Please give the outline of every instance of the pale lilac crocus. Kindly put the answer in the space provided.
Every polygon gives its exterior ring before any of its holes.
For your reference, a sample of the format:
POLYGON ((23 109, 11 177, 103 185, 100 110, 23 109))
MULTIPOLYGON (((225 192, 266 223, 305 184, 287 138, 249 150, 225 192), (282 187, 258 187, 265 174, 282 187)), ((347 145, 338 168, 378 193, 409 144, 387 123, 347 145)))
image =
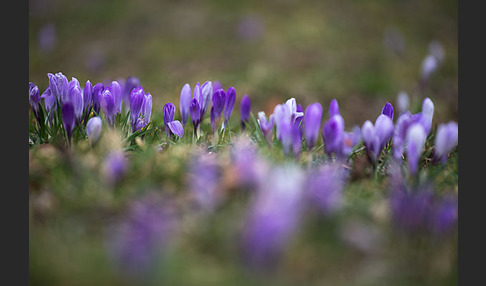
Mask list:
POLYGON ((413 124, 408 128, 406 139, 407 143, 406 147, 408 167, 411 174, 416 174, 418 170, 419 160, 423 150, 425 144, 426 136, 425 130, 421 124, 413 124))
POLYGON ((230 117, 232 113, 234 106, 236 97, 236 93, 234 87, 229 87, 227 91, 226 92, 226 99, 224 109, 224 123, 223 128, 226 128, 230 117))
POLYGON ((122 92, 122 88, 118 81, 112 81, 108 87, 111 91, 114 97, 115 109, 115 114, 118 113, 120 113, 121 115, 122 103, 122 99, 123 95, 122 92))
POLYGON ((168 103, 164 105, 163 110, 163 114, 165 129, 166 135, 169 136, 173 134, 177 135, 180 139, 183 135, 183 128, 182 124, 178 121, 174 121, 175 113, 175 105, 171 103, 168 103))
POLYGON ((432 127, 432 123, 434 112, 434 105, 431 99, 429 98, 425 98, 422 105, 422 109, 421 112, 412 115, 412 120, 414 123, 418 123, 422 125, 427 135, 430 133, 432 127))
POLYGON ((49 120, 48 123, 51 127, 55 111, 57 110, 57 101, 56 97, 52 94, 49 85, 41 96, 41 98, 44 98, 44 103, 48 117, 49 120))
POLYGON ((322 105, 317 102, 309 105, 306 109, 304 117, 304 131, 306 143, 309 150, 313 148, 317 141, 319 135, 323 110, 322 105))
POLYGON ((212 98, 213 92, 212 82, 211 81, 207 81, 200 87, 200 91, 198 101, 200 105, 200 110, 201 114, 200 116, 201 120, 203 119, 212 98))
POLYGON ((79 81, 74 77, 73 77, 68 86, 68 92, 67 97, 63 100, 69 100, 72 104, 74 109, 76 120, 77 125, 81 122, 83 115, 83 108, 84 102, 83 97, 83 93, 80 87, 79 81))
POLYGON ((287 244, 297 232, 301 216, 302 206, 304 196, 303 189, 304 178, 301 170, 296 165, 286 165, 274 168, 268 175, 267 178, 259 187, 252 202, 245 220, 242 237, 242 253, 244 261, 249 268, 258 271, 265 271, 270 270, 277 265, 281 257, 282 252, 287 244))
POLYGON ((52 94, 56 97, 57 101, 64 100, 64 99, 68 94, 68 89, 69 83, 65 75, 60 72, 56 73, 57 74, 48 73, 49 82, 49 86, 52 94))
POLYGON ((190 85, 187 83, 182 87, 180 95, 180 110, 182 125, 186 126, 185 125, 189 117, 190 113, 189 108, 190 108, 191 100, 191 89, 190 85))
POLYGON ((101 133, 102 123, 102 121, 100 117, 96 116, 89 119, 86 126, 86 133, 88 138, 92 145, 93 144, 98 140, 101 133))
POLYGON ((369 158, 374 162, 376 161, 380 153, 388 141, 392 137, 394 130, 394 126, 392 120, 387 116, 381 113, 377 118, 374 125, 368 120, 364 122, 362 129, 361 127, 362 136, 369 158))
POLYGON ((321 213, 326 216, 334 214, 342 207, 343 201, 343 196, 342 191, 345 184, 345 174, 340 164, 336 163, 330 163, 309 171, 306 180, 306 193, 309 204, 313 206, 321 213))
POLYGON ((338 103, 336 99, 332 99, 329 106, 329 112, 328 110, 329 116, 330 117, 332 117, 337 114, 340 114, 339 107, 338 103))
POLYGON ((272 139, 274 120, 273 114, 271 115, 269 119, 267 119, 265 112, 261 111, 259 112, 258 113, 258 117, 257 121, 262 132, 267 142, 270 143, 272 139))
POLYGON ((457 146, 458 142, 458 124, 453 121, 446 124, 441 124, 438 126, 435 138, 435 144, 434 155, 435 159, 444 163, 446 162, 448 154, 457 146))
POLYGON ((408 111, 401 114, 398 118, 395 126, 394 133, 392 140, 393 153, 393 157, 397 160, 401 159, 404 153, 405 149, 405 144, 407 131, 412 122, 412 115, 408 111))
POLYGON ((248 123, 250 116, 251 105, 251 101, 248 95, 246 94, 242 97, 240 105, 240 120, 242 128, 242 130, 245 130, 246 124, 247 123, 248 123))

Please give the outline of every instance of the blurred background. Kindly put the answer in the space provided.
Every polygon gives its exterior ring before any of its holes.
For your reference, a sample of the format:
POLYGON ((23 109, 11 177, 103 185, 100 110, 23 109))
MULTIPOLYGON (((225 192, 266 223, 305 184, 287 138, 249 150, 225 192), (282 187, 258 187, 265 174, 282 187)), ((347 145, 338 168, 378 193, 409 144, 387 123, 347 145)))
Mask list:
POLYGON ((411 111, 419 111, 423 98, 428 96, 434 101, 436 110, 434 119, 436 123, 457 119, 458 73, 458 21, 456 0, 336 1, 295 1, 291 0, 249 1, 173 1, 89 0, 83 1, 29 0, 29 80, 37 84, 43 93, 48 83, 47 73, 63 72, 68 78, 75 77, 82 83, 89 79, 93 83, 135 76, 140 78, 142 86, 154 96, 154 112, 161 112, 164 103, 172 102, 178 107, 181 87, 187 82, 193 87, 196 82, 220 81, 225 89, 233 85, 237 92, 236 109, 239 113, 239 101, 244 94, 250 95, 254 115, 261 110, 271 113, 276 104, 294 96, 304 107, 318 100, 326 112, 331 99, 337 98, 348 130, 354 124, 361 125, 367 119, 374 120, 387 100, 395 106, 398 92, 404 91, 409 95, 411 111), (444 57, 425 85, 419 85, 422 61, 435 49, 444 57))

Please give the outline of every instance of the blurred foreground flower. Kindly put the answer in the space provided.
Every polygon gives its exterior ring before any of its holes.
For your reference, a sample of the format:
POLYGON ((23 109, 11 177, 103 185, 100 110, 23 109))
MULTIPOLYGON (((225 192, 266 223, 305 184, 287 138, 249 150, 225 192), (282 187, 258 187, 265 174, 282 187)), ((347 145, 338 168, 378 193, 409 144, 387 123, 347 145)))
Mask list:
POLYGON ((114 185, 122 179, 126 173, 128 169, 128 164, 129 162, 125 155, 122 151, 113 151, 108 154, 103 163, 103 169, 105 177, 106 182, 110 185, 114 185))
POLYGON ((306 181, 306 193, 309 203, 325 215, 330 215, 335 213, 342 205, 343 200, 342 193, 345 183, 345 175, 344 170, 339 163, 329 163, 331 164, 326 164, 314 170, 309 171, 306 181))
POLYGON ((437 132, 435 138, 435 148, 434 153, 435 159, 445 163, 447 159, 447 155, 457 146, 458 142, 458 124, 453 121, 446 124, 440 124, 437 129, 437 132))
POLYGON ((195 155, 190 164, 190 168, 187 177, 190 192, 194 199, 198 207, 205 211, 211 211, 221 203, 223 193, 221 181, 221 171, 214 153, 208 154, 204 153, 195 155))

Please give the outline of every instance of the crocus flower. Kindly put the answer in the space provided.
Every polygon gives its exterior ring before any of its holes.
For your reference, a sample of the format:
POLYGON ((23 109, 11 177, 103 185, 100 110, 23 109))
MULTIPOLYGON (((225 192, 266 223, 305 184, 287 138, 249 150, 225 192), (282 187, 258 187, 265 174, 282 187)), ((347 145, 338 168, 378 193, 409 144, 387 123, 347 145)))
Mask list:
POLYGON ((428 220, 430 215, 431 207, 433 200, 433 196, 431 191, 427 189, 421 189, 416 191, 406 190, 393 190, 390 199, 392 218, 397 228, 403 231, 409 232, 424 231, 428 226, 428 220))
POLYGON ((343 142, 342 151, 341 149, 343 155, 346 156, 350 155, 355 146, 361 141, 361 131, 359 127, 360 126, 354 126, 351 132, 344 132, 344 138, 343 142))
POLYGON ((344 137, 344 120, 340 114, 336 114, 331 117, 324 124, 322 132, 325 146, 326 153, 330 156, 333 152, 336 156, 341 157, 344 137))
POLYGON ((49 82, 49 86, 52 94, 56 97, 57 101, 64 100, 64 99, 68 94, 68 89, 69 83, 66 77, 61 72, 55 73, 57 74, 48 73, 49 82))
POLYGON ((229 87, 226 93, 226 99, 224 109, 224 127, 225 129, 227 125, 232 112, 234 107, 236 97, 236 93, 234 87, 229 87))
POLYGON ((62 118, 64 129, 65 129, 68 143, 70 145, 71 142, 72 132, 74 128, 76 119, 75 117, 75 113, 73 105, 70 100, 67 100, 63 102, 62 111, 62 118))
POLYGON ((124 103, 123 107, 124 105, 125 112, 129 110, 130 106, 130 95, 132 90, 136 87, 140 86, 140 81, 137 77, 131 76, 127 77, 127 78, 123 87, 122 96, 122 102, 124 103))
POLYGON ((44 98, 44 102, 47 114, 50 116, 48 116, 49 120, 49 124, 50 126, 52 125, 52 121, 54 114, 57 109, 57 100, 55 96, 51 93, 50 87, 47 87, 43 94, 42 93, 41 98, 44 98))
POLYGON ((213 131, 213 133, 216 129, 216 122, 219 121, 219 117, 220 119, 222 113, 225 106, 226 98, 226 94, 223 89, 219 89, 219 90, 214 91, 212 98, 212 106, 210 115, 211 117, 211 127, 213 131))
POLYGON ((333 215, 342 205, 343 200, 342 192, 345 182, 345 175, 342 168, 340 168, 340 164, 334 163, 326 164, 319 168, 311 171, 309 173, 306 180, 306 192, 307 198, 312 205, 324 215, 333 215))
POLYGON ((285 105, 288 107, 287 112, 289 112, 290 117, 292 122, 305 115, 304 114, 302 111, 302 106, 298 111, 298 105, 296 102, 295 98, 291 98, 286 101, 285 105))
POLYGON ((387 116, 393 121, 394 109, 392 105, 388 102, 387 101, 385 105, 382 109, 381 115, 382 114, 383 114, 387 116))
POLYGON ((452 121, 446 124, 441 124, 438 126, 435 138, 435 146, 434 155, 436 159, 441 161, 445 163, 447 159, 447 156, 458 143, 458 123, 452 121))
POLYGON ((242 238, 242 248, 244 260, 248 267, 257 271, 261 270, 265 271, 270 270, 278 264, 283 249, 296 232, 298 228, 302 209, 303 197, 303 182, 304 177, 299 168, 293 165, 286 165, 281 167, 273 168, 265 181, 261 184, 257 190, 256 196, 252 202, 245 221, 242 238))
POLYGON ((174 119, 175 115, 175 105, 171 103, 168 103, 164 105, 163 110, 163 114, 165 129, 166 135, 169 136, 172 134, 176 134, 179 138, 183 136, 183 129, 182 125, 179 121, 175 121, 174 119))
POLYGON ((97 116, 90 118, 86 126, 86 133, 89 140, 92 144, 96 142, 97 141, 99 137, 101 132, 102 122, 101 118, 97 116))
POLYGON ((112 81, 108 87, 110 90, 114 98, 115 110, 115 114, 118 113, 122 114, 121 113, 122 103, 122 98, 123 94, 122 93, 122 89, 118 81, 112 81))
POLYGON ((115 263, 123 273, 132 278, 142 279, 152 271, 156 261, 157 257, 163 256, 165 252, 170 246, 170 242, 177 230, 178 219, 176 211, 170 204, 171 200, 153 193, 150 193, 135 201, 130 203, 126 214, 123 219, 117 223, 108 237, 108 250, 115 263))
POLYGON ((128 160, 123 152, 119 151, 113 151, 108 154, 104 160, 103 165, 103 169, 105 177, 106 182, 111 185, 115 184, 121 180, 125 175, 128 170, 128 160))
POLYGON ((189 190, 198 208, 204 212, 211 211, 222 202, 223 196, 221 180, 222 172, 217 163, 216 158, 214 153, 210 154, 199 154, 192 158, 187 178, 188 180, 189 190))
POLYGON ((79 81, 75 78, 73 77, 69 84, 68 88, 68 92, 67 97, 63 100, 70 100, 73 106, 77 123, 80 124, 78 123, 82 120, 83 114, 83 104, 84 106, 83 93, 80 88, 79 81))
POLYGON ((110 126, 114 126, 115 122, 115 116, 116 112, 115 99, 113 94, 109 88, 107 88, 103 90, 99 99, 101 108, 105 114, 105 118, 110 126))
POLYGON ((186 83, 181 90, 180 99, 180 106, 181 120, 183 125, 185 125, 190 114, 189 109, 191 102, 191 89, 190 84, 186 83))
POLYGON ((200 115, 201 120, 203 119, 210 102, 212 98, 213 92, 212 82, 210 81, 206 81, 201 87, 200 92, 200 96, 198 99, 200 105, 201 113, 201 117, 200 115))
POLYGON ((93 93, 94 91, 92 83, 88 80, 87 81, 83 90, 83 111, 85 114, 85 121, 86 121, 90 111, 91 106, 92 108, 93 102, 93 93))
POLYGON ((153 103, 152 99, 152 95, 150 93, 146 93, 144 96, 144 100, 141 108, 140 117, 143 117, 144 119, 147 123, 150 122, 151 118, 152 108, 153 103))
POLYGON ((201 116, 200 108, 199 104, 196 98, 194 98, 191 100, 190 109, 189 107, 192 122, 194 127, 194 134, 197 135, 197 130, 201 121, 200 114, 201 116))
POLYGON ((406 147, 407 153, 407 160, 409 169, 411 174, 416 174, 418 170, 418 165, 420 157, 422 153, 426 138, 426 134, 424 129, 422 125, 418 124, 412 124, 407 131, 407 135, 406 139, 408 143, 406 147))
POLYGON ((322 105, 317 102, 309 105, 306 109, 304 117, 305 137, 307 146, 309 150, 313 148, 317 141, 319 134, 320 129, 323 110, 322 105))
POLYGON ((267 118, 265 112, 261 111, 259 112, 258 113, 258 117, 257 121, 262 132, 267 142, 271 142, 273 129, 274 119, 272 115, 267 121, 267 118))
POLYGON ((331 117, 337 114, 340 114, 339 110, 339 106, 337 101, 338 100, 334 99, 332 100, 331 100, 329 108, 329 117, 331 117))
POLYGON ((245 122, 246 124, 249 120, 251 107, 251 101, 248 95, 246 94, 242 97, 240 105, 240 113, 241 117, 240 121, 241 121, 242 130, 245 130, 245 122))
POLYGON ((247 136, 239 136, 233 140, 234 143, 231 149, 232 166, 235 170, 231 174, 236 174, 237 180, 236 185, 250 187, 251 191, 261 184, 265 180, 269 169, 269 165, 265 159, 259 154, 257 146, 247 136))
POLYGON ((436 202, 430 221, 431 227, 434 232, 439 235, 442 235, 449 232, 453 229, 457 222, 458 214, 458 205, 457 198, 449 195, 436 202))
POLYGON ((131 91, 129 100, 130 104, 130 121, 132 126, 132 130, 135 130, 135 125, 140 114, 144 100, 145 100, 145 93, 144 89, 140 86, 133 88, 131 91))
POLYGON ((213 91, 220 89, 224 89, 223 88, 222 84, 218 81, 213 81, 215 82, 212 82, 213 91))
POLYGON ((392 120, 387 116, 381 113, 377 118, 374 125, 368 120, 364 123, 362 129, 361 127, 362 136, 369 158, 374 162, 378 157, 380 153, 388 141, 392 137, 394 130, 394 126, 392 120))
POLYGON ((93 109, 96 114, 99 115, 100 109, 101 108, 100 103, 100 98, 102 93, 105 88, 103 84, 101 83, 97 83, 93 88, 93 95, 92 99, 93 103, 93 109))
POLYGON ((32 109, 34 115, 37 121, 40 122, 39 105, 39 104, 41 100, 39 89, 34 83, 30 82, 29 85, 29 102, 32 109))
POLYGON ((393 147, 393 157, 398 160, 402 157, 405 150, 405 143, 406 139, 407 131, 412 122, 412 115, 408 111, 401 114, 398 118, 396 124, 392 141, 393 147))

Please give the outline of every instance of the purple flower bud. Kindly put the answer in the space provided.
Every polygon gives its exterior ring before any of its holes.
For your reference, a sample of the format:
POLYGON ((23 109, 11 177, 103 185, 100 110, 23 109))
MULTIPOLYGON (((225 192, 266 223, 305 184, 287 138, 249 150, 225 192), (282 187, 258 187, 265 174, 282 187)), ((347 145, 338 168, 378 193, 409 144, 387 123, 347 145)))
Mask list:
POLYGON ((175 105, 171 103, 168 103, 164 105, 163 110, 163 116, 165 128, 165 131, 168 137, 170 134, 170 130, 167 124, 173 121, 174 121, 175 113, 175 105))
POLYGON ((109 125, 114 126, 115 122, 115 112, 116 114, 115 100, 114 96, 109 88, 105 88, 101 94, 100 99, 99 97, 100 101, 101 108, 105 114, 105 118, 107 121, 109 125))
POLYGON ((425 145, 426 135, 424 128, 419 124, 414 124, 408 128, 406 140, 408 142, 407 146, 407 159, 409 170, 411 174, 416 174, 418 170, 418 165, 419 161, 424 145, 425 145))
POLYGON ((224 90, 223 89, 219 89, 214 92, 212 96, 212 100, 214 117, 215 119, 220 117, 222 113, 225 106, 226 100, 226 94, 224 90))
POLYGON ((86 129, 86 133, 88 138, 91 143, 93 143, 97 141, 101 133, 102 121, 100 117, 96 116, 97 117, 93 117, 87 122, 86 129))
POLYGON ((422 106, 422 110, 421 114, 422 114, 425 124, 424 128, 427 135, 430 131, 431 130, 433 117, 434 113, 434 105, 430 98, 428 98, 428 97, 424 99, 422 106))
POLYGON ((184 134, 184 130, 182 124, 179 122, 181 121, 175 120, 177 121, 172 121, 167 124, 171 132, 172 133, 176 135, 180 138, 182 138, 183 134, 184 134))
POLYGON ((250 117, 251 105, 251 101, 248 95, 246 94, 242 97, 240 105, 240 111, 242 128, 244 131, 245 127, 245 122, 249 122, 248 121, 250 117))
POLYGON ((34 83, 30 82, 29 85, 29 102, 32 109, 34 115, 37 121, 40 121, 39 106, 40 101, 41 101, 39 90, 37 86, 34 83))
POLYGON ((203 119, 210 102, 211 102, 212 97, 213 93, 213 89, 211 81, 206 81, 201 87, 199 102, 201 110, 201 119, 203 119))
POLYGON ((270 142, 271 140, 273 130, 273 126, 274 120, 273 122, 273 117, 269 120, 267 120, 267 118, 264 112, 263 111, 259 111, 261 112, 258 112, 258 119, 257 119, 260 128, 267 141, 270 142))
POLYGON ((435 233, 440 235, 449 232, 453 229, 456 224, 458 216, 458 206, 457 199, 451 196, 448 196, 437 202, 432 215, 431 222, 431 226, 435 233))
POLYGON ((251 269, 260 270, 271 270, 279 262, 282 252, 289 241, 294 235, 298 229, 301 216, 303 198, 303 175, 299 169, 291 165, 286 165, 285 167, 273 168, 272 171, 258 189, 254 201, 252 202, 245 221, 242 238, 242 250, 244 260, 251 269))
POLYGON ((128 169, 128 161, 123 152, 119 151, 113 151, 108 154, 103 163, 104 172, 105 178, 108 184, 112 185, 117 183, 123 178, 126 173, 128 169))
POLYGON ((377 117, 377 118, 375 122, 375 135, 377 136, 380 143, 379 147, 380 151, 381 151, 388 141, 389 141, 393 134, 394 130, 394 126, 392 120, 387 115, 381 114, 377 117))
POLYGON ((366 148, 368 154, 371 159, 376 160, 381 150, 379 147, 380 147, 380 141, 378 137, 376 135, 375 128, 372 123, 368 120, 366 120, 361 129, 363 141, 366 148))
POLYGON ((404 150, 404 146, 406 138, 407 131, 409 127, 412 122, 412 117, 410 113, 411 112, 406 112, 404 113, 403 113, 398 117, 392 141, 393 143, 393 154, 394 158, 398 160, 399 159, 403 156, 404 150))
POLYGON ((194 126, 194 130, 196 130, 199 125, 201 121, 200 114, 201 116, 199 103, 196 98, 193 98, 191 101, 190 107, 189 107, 191 118, 192 121, 194 126))
POLYGON ((64 100, 70 100, 73 106, 75 114, 76 120, 78 122, 80 122, 82 118, 83 114, 83 109, 84 101, 82 96, 82 92, 77 79, 73 77, 73 78, 69 85, 69 92, 67 98, 64 100))
POLYGON ((105 88, 103 84, 101 83, 97 83, 93 88, 93 109, 98 116, 99 114, 101 106, 100 103, 100 98, 102 93, 105 88))
POLYGON ((49 115, 49 119, 51 122, 53 115, 54 111, 57 110, 57 102, 56 98, 51 92, 50 87, 47 87, 43 94, 42 93, 41 98, 44 98, 44 102, 46 110, 46 111, 49 115), (51 111, 52 109, 52 113, 51 111))
POLYGON ((326 153, 330 156, 333 152, 337 157, 341 157, 343 149, 344 139, 344 120, 341 115, 336 114, 330 118, 324 125, 322 132, 325 146, 326 153))
POLYGON ((129 99, 130 105, 130 121, 132 125, 132 130, 135 130, 135 125, 139 116, 140 115, 142 106, 145 98, 145 94, 144 89, 140 86, 139 86, 132 89, 130 95, 129 99))
POLYGON ((305 137, 307 146, 309 150, 313 148, 317 141, 319 134, 321 126, 321 122, 323 110, 322 105, 317 102, 309 105, 306 109, 304 117, 305 137))
POLYGON ((273 113, 276 127, 276 135, 278 140, 282 140, 282 133, 283 127, 280 127, 286 124, 290 124, 292 115, 290 110, 287 104, 279 104, 275 106, 274 111, 273 113))
POLYGON ((140 116, 143 117, 144 117, 144 119, 147 123, 150 122, 151 118, 152 108, 153 101, 152 100, 152 96, 150 93, 146 93, 144 96, 144 100, 142 106, 140 116))
POLYGON ((130 95, 133 88, 140 86, 140 80, 136 77, 131 76, 126 79, 123 89, 122 97, 122 101, 125 103, 124 108, 126 112, 129 109, 130 105, 130 95))
POLYGON ((336 99, 334 99, 330 102, 329 111, 329 117, 331 117, 337 114, 340 114, 339 109, 338 103, 336 99))
POLYGON ((63 99, 67 96, 69 83, 66 77, 61 72, 55 73, 57 74, 48 73, 49 82, 49 86, 51 90, 51 93, 59 100, 63 99))
POLYGON ((229 87, 226 93, 226 98, 224 110, 224 127, 226 127, 228 123, 230 117, 233 110, 234 104, 235 104, 236 94, 234 87, 229 87))
POLYGON ((70 145, 72 134, 73 128, 74 130, 75 121, 75 117, 74 108, 71 102, 72 101, 65 101, 64 103, 63 101, 62 112, 62 118, 64 127, 66 132, 68 143, 70 145))
POLYGON ((392 105, 388 102, 387 101, 385 105, 382 109, 381 114, 383 114, 387 116, 393 121, 394 109, 392 105))
POLYGON ((306 192, 310 204, 315 206, 322 214, 327 215, 334 214, 342 205, 343 200, 342 192, 345 182, 345 178, 344 173, 339 164, 327 164, 316 170, 312 170, 307 177, 306 188, 306 192))
POLYGON ((436 159, 441 161, 445 163, 447 159, 447 156, 458 143, 458 124, 452 121, 446 124, 441 124, 438 126, 435 138, 435 147, 434 154, 436 159))
POLYGON ((122 89, 120 85, 117 81, 112 81, 108 88, 110 88, 112 94, 114 98, 115 106, 115 114, 117 113, 121 113, 122 103, 122 98, 123 94, 122 93, 122 89))
POLYGON ((185 125, 189 116, 190 112, 189 111, 189 107, 191 103, 191 89, 190 84, 186 83, 181 90, 180 99, 180 109, 182 124, 185 125))
POLYGON ((144 118, 139 117, 138 119, 137 117, 137 120, 135 124, 135 127, 134 132, 135 132, 139 131, 145 127, 148 123, 144 118))
POLYGON ((83 92, 83 111, 87 113, 92 105, 93 97, 93 93, 94 91, 93 86, 89 80, 87 80, 83 92))

